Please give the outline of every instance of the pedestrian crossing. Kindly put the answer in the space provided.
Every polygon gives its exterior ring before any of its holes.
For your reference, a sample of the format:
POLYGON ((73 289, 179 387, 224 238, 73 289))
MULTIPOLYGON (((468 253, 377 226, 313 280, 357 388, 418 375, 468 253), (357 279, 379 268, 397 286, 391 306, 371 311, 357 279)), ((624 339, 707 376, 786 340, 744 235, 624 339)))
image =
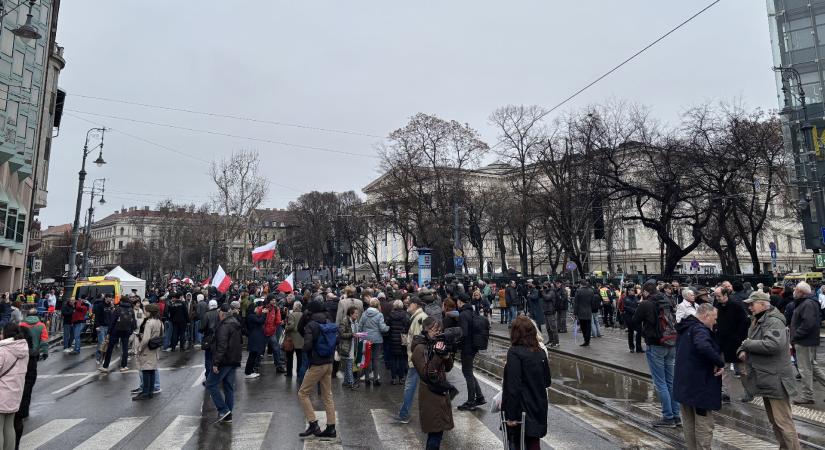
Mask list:
MULTIPOLYGON (((177 415, 148 443, 136 444, 136 437, 151 429, 150 423, 153 418, 148 416, 120 418, 102 423, 99 429, 94 429, 93 419, 73 418, 54 419, 25 433, 21 441, 21 449, 34 450, 41 448, 71 448, 87 450, 107 450, 115 448, 142 448, 156 450, 176 450, 197 448, 202 444, 203 434, 212 427, 219 427, 219 433, 231 432, 231 449, 236 450, 255 450, 280 447, 269 433, 271 429, 288 434, 276 437, 284 448, 293 448, 290 442, 305 450, 336 450, 353 447, 367 447, 373 449, 409 450, 422 448, 426 438, 416 421, 406 424, 397 423, 392 418, 395 412, 385 409, 370 409, 374 434, 368 434, 369 428, 358 427, 350 429, 337 423, 338 438, 327 440, 309 438, 302 441, 298 439, 297 433, 304 430, 285 426, 273 412, 234 413, 233 424, 213 424, 215 418, 190 415, 177 415), (279 423, 273 428, 273 419, 279 423), (377 442, 371 436, 377 436, 377 442)), ((445 433, 444 448, 500 448, 502 443, 498 436, 492 431, 473 413, 454 411, 455 431, 445 433)), ((324 411, 315 411, 321 430, 326 427, 326 415, 324 411)))

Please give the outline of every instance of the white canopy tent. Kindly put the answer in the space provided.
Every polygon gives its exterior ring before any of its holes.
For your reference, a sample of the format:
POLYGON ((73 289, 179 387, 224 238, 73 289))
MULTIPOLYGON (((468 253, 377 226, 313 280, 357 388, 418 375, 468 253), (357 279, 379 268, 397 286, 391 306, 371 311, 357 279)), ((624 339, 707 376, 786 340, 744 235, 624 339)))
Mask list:
POLYGON ((126 270, 119 266, 118 266, 104 276, 109 277, 116 277, 120 280, 121 284, 122 293, 126 295, 130 295, 132 289, 136 289, 138 294, 141 298, 145 298, 146 286, 146 281, 136 277, 127 272, 126 270))

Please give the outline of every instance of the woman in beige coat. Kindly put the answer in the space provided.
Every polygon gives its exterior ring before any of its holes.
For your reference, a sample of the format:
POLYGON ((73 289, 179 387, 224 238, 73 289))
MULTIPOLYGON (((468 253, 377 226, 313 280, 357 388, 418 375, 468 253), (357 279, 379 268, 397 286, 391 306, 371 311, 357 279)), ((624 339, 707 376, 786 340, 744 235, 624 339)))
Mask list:
POLYGON ((158 338, 162 339, 163 331, 163 326, 160 320, 158 320, 159 310, 157 304, 150 304, 145 307, 146 316, 139 327, 137 355, 138 367, 142 374, 142 389, 141 393, 132 398, 134 401, 152 398, 153 395, 155 372, 158 366, 159 352, 161 345, 156 345, 158 346, 150 349, 150 341, 154 338, 158 338))

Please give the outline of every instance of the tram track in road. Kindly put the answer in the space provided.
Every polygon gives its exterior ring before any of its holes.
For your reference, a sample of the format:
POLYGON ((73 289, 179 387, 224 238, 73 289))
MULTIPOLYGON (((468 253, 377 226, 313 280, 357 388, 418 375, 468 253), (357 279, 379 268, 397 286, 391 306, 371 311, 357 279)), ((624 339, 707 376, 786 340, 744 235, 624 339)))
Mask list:
MULTIPOLYGON (((648 393, 643 396, 628 394, 626 398, 613 398, 597 393, 605 387, 596 383, 589 388, 587 383, 566 378, 560 373, 554 373, 554 381, 550 391, 562 402, 578 403, 604 413, 644 434, 678 448, 685 446, 681 428, 671 429, 660 429, 652 427, 651 422, 659 417, 658 401, 653 400, 650 377, 635 370, 623 370, 608 364, 600 364, 592 359, 573 355, 550 348, 551 360, 556 367, 575 366, 575 372, 580 379, 587 378, 579 373, 606 374, 621 378, 621 384, 647 386, 648 393), (567 381, 579 385, 579 387, 570 386, 567 381)), ((768 444, 774 448, 770 426, 764 427, 750 419, 754 415, 749 411, 733 411, 728 407, 714 413, 717 432, 714 436, 714 448, 745 448, 752 450, 768 444)), ((490 333, 490 349, 478 355, 476 366, 485 373, 500 380, 503 372, 504 360, 510 339, 500 334, 490 333)), ((825 436, 825 423, 805 417, 795 417, 800 435, 800 442, 805 448, 825 449, 817 437, 825 436)), ((755 406, 740 405, 748 409, 761 410, 755 406)))

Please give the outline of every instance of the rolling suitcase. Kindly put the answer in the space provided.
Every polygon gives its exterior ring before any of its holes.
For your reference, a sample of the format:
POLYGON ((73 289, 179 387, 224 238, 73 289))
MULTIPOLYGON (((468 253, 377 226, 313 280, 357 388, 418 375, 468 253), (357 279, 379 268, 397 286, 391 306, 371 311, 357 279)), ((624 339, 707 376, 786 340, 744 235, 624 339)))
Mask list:
MULTIPOLYGON (((505 412, 501 410, 500 414, 502 437, 502 439, 504 450, 511 450, 511 443, 509 440, 508 432, 508 428, 506 424, 505 412)), ((520 422, 517 422, 521 425, 520 430, 520 441, 519 446, 513 448, 521 449, 525 449, 525 428, 524 426, 526 417, 526 413, 522 411, 522 417, 520 422)))

